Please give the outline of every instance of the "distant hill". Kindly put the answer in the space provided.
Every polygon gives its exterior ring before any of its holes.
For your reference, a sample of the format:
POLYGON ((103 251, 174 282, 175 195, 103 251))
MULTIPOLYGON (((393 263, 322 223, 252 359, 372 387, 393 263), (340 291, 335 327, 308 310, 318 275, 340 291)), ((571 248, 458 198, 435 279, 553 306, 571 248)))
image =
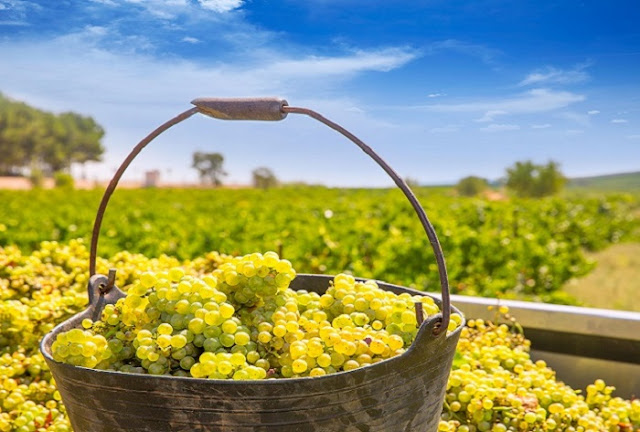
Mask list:
POLYGON ((569 178, 567 186, 569 188, 590 189, 620 191, 640 191, 640 170, 639 172, 623 173, 597 176, 574 178, 569 178))

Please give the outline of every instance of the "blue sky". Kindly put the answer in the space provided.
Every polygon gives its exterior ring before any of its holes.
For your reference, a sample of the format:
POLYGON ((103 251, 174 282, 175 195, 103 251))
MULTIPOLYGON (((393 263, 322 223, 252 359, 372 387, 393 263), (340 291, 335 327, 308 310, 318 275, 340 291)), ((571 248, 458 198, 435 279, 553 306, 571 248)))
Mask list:
MULTIPOLYGON (((188 107, 194 97, 283 96, 293 105, 311 107, 346 127, 378 151, 402 175, 427 183, 448 183, 470 174, 496 179, 515 161, 529 159, 535 162, 558 161, 566 175, 576 176, 640 170, 640 6, 637 1, 558 1, 446 0, 395 2, 348 0, 267 1, 255 0, 142 0, 42 1, 0 0, 0 91, 13 98, 55 112, 71 110, 92 116, 106 129, 104 162, 87 166, 88 179, 109 177, 133 145, 158 125, 188 107)), ((180 182, 196 180, 189 163, 194 150, 223 153, 230 183, 247 183, 254 168, 268 165, 281 180, 352 186, 383 186, 391 184, 382 171, 356 148, 331 131, 304 118, 292 115, 278 123, 224 122, 198 116, 178 126, 152 144, 131 167, 128 178, 140 178, 147 169, 159 168, 164 180, 180 182)))

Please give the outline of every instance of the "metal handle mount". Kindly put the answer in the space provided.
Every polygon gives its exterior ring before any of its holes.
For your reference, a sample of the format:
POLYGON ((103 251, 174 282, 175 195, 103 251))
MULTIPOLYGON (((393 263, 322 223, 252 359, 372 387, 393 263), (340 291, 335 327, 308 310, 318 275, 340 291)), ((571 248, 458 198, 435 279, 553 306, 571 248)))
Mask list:
POLYGON ((274 121, 282 120, 290 113, 303 114, 313 118, 341 134, 358 146, 380 166, 394 181, 408 199, 417 215, 425 231, 433 249, 438 267, 441 287, 442 305, 442 322, 440 326, 435 327, 433 333, 437 335, 446 332, 450 319, 450 300, 449 285, 443 252, 435 231, 427 216, 415 195, 406 183, 386 162, 361 140, 338 124, 331 121, 316 112, 306 108, 290 107, 286 100, 277 98, 199 98, 192 101, 194 107, 180 114, 161 125, 136 145, 117 170, 106 189, 99 207, 93 227, 90 254, 90 276, 96 275, 97 245, 102 221, 108 202, 124 172, 133 160, 149 143, 163 132, 197 113, 201 113, 215 118, 227 120, 251 120, 274 121))

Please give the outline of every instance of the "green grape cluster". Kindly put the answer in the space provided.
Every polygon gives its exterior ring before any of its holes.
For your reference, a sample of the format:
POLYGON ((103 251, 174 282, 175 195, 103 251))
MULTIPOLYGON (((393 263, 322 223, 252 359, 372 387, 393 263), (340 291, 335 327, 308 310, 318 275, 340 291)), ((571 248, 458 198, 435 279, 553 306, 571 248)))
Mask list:
MULTIPOLYGON (((187 376, 195 369, 197 376, 248 379, 295 376, 316 376, 376 362, 403 349, 413 330, 403 319, 402 303, 410 309, 412 300, 374 290, 372 282, 359 282, 347 275, 337 276, 324 295, 278 287, 277 268, 268 273, 258 289, 249 261, 257 268, 264 264, 267 254, 235 258, 212 252, 190 261, 181 262, 166 256, 153 259, 123 251, 110 259, 98 261, 98 272, 105 273, 109 267, 118 267, 117 284, 130 293, 137 286, 140 293, 152 275, 157 284, 145 291, 155 291, 163 273, 172 287, 184 280, 201 290, 203 284, 219 292, 218 297, 198 302, 192 291, 185 298, 195 310, 186 312, 180 298, 161 302, 150 295, 136 294, 123 313, 124 303, 107 307, 99 323, 85 321, 71 339, 82 341, 81 357, 113 369, 137 373, 159 372, 187 376), (150 325, 146 311, 156 301, 150 315, 171 326, 170 339, 168 326, 150 325), (223 302, 234 308, 231 317, 214 326, 220 319, 223 302), (139 347, 146 353, 145 366, 158 363, 151 371, 143 367, 142 360, 134 360, 139 347), (252 288, 235 300, 234 296, 237 285, 252 288), (184 340, 173 335, 185 335, 187 344, 178 348, 184 340), (112 355, 98 354, 100 346, 112 355), (132 323, 143 328, 135 334, 132 323)), ((598 379, 582 393, 559 382, 544 362, 533 362, 529 355, 530 343, 515 326, 472 320, 463 329, 445 397, 440 427, 441 431, 587 431, 640 432, 640 401, 614 397, 613 388, 598 379)), ((0 247, 0 432, 68 432, 72 429, 47 365, 38 351, 38 342, 50 328, 85 308, 88 252, 81 240, 63 244, 47 241, 29 256, 14 247, 0 247)), ((432 314, 429 298, 421 298, 424 310, 432 314)), ((282 272, 293 278, 296 274, 280 263, 282 272)), ((66 340, 67 350, 75 342, 66 340)))
POLYGON ((557 380, 554 371, 549 368, 543 360, 533 361, 529 355, 530 342, 524 337, 521 331, 515 331, 506 324, 486 323, 482 320, 469 320, 462 332, 454 365, 448 381, 442 417, 439 427, 440 432, 562 431, 572 432, 595 431, 631 432, 640 430, 640 399, 630 401, 611 396, 614 388, 599 380, 586 388, 586 396, 557 380))
MULTIPOLYGON (((16 246, 0 247, 0 387, 0 431, 71 431, 70 426, 49 370, 38 349, 38 345, 43 336, 57 324, 86 308, 89 252, 81 239, 64 244, 53 242, 42 242, 40 247, 29 255, 24 255, 16 246)), ((213 252, 192 261, 182 262, 164 255, 157 258, 149 258, 124 251, 107 260, 98 258, 97 266, 99 272, 106 273, 108 268, 118 267, 117 282, 125 289, 145 271, 165 269, 181 265, 186 273, 196 275, 206 271, 212 271, 228 257, 213 252)))
POLYGON ((73 432, 63 407, 61 403, 55 400, 50 400, 43 404, 39 404, 31 400, 27 400, 21 404, 16 410, 11 413, 0 412, 0 431, 25 432, 39 431, 54 432, 73 432))
MULTIPOLYGON (((199 277, 188 275, 179 267, 166 271, 145 273, 129 287, 126 297, 104 308, 100 321, 84 320, 82 329, 74 329, 60 334, 52 346, 53 359, 78 366, 129 372, 237 380, 318 376, 368 365, 403 353, 415 338, 418 328, 415 303, 420 301, 426 314, 438 314, 439 308, 430 297, 394 293, 382 290, 372 281, 358 282, 351 275, 339 274, 324 294, 292 290, 288 287, 297 274, 289 261, 280 259, 274 251, 263 254, 257 253, 225 260, 210 274, 199 277)), ((461 323, 462 318, 454 313, 451 330, 461 323)))
POLYGON ((39 354, 26 355, 24 349, 10 354, 6 353, 0 356, 0 431, 15 431, 20 432, 33 431, 66 432, 71 431, 65 409, 60 400, 60 396, 43 357, 39 354))

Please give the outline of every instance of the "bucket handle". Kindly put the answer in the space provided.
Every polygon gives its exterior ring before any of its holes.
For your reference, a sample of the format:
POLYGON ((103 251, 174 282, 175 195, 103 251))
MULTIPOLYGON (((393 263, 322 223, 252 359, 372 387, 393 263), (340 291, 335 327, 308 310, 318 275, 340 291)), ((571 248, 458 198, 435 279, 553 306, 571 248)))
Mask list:
POLYGON ((441 288, 442 310, 442 320, 441 325, 434 328, 433 334, 446 333, 450 319, 450 300, 449 285, 443 252, 435 231, 419 201, 405 181, 372 149, 361 140, 338 124, 307 108, 289 106, 286 100, 277 98, 198 98, 191 102, 195 107, 183 112, 160 126, 139 142, 121 164, 108 185, 99 206, 93 228, 90 251, 90 276, 94 276, 96 272, 97 247, 102 221, 108 202, 124 172, 136 156, 154 139, 168 129, 197 113, 224 120, 251 120, 274 121, 282 120, 290 113, 306 115, 322 123, 346 137, 355 144, 370 157, 393 179, 395 183, 402 191, 413 207, 426 233, 436 258, 439 274, 441 288))

